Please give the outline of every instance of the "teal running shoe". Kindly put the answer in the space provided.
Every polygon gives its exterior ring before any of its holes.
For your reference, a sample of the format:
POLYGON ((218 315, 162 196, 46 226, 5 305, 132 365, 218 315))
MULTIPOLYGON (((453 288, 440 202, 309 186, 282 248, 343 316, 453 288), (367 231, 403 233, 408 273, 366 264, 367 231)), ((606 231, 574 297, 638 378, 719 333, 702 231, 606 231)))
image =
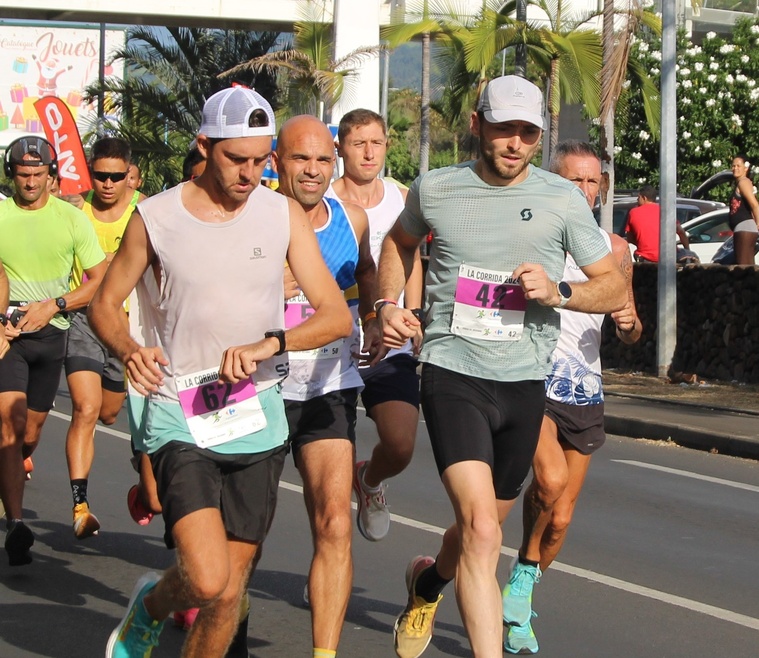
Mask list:
POLYGON ((523 564, 515 557, 508 583, 504 588, 502 593, 503 615, 504 623, 508 625, 527 625, 531 619, 532 613, 531 603, 534 584, 539 582, 542 573, 539 567, 523 564))
POLYGON ((142 576, 138 581, 132 593, 126 613, 119 624, 110 635, 105 654, 106 658, 150 658, 153 648, 157 646, 159 636, 165 621, 158 621, 151 618, 148 614, 143 603, 144 597, 153 589, 160 578, 156 573, 151 572, 142 576))
MULTIPOLYGON (((525 625, 511 625, 507 626, 507 630, 506 639, 504 643, 504 648, 508 653, 520 655, 529 655, 537 653, 539 649, 538 642, 529 620, 525 625)), ((533 612, 531 616, 537 617, 537 614, 533 612)))

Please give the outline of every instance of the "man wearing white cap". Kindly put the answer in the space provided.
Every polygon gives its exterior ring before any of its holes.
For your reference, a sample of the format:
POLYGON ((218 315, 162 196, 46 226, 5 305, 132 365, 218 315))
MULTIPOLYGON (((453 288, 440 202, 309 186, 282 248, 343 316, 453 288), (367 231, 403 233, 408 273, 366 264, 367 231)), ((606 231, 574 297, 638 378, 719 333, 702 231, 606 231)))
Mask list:
POLYGON ((288 430, 279 384, 287 373, 286 351, 312 349, 351 334, 352 320, 343 297, 321 258, 314 232, 299 205, 258 185, 271 150, 276 121, 269 103, 253 90, 239 87, 215 93, 205 104, 197 144, 208 163, 203 175, 138 204, 103 284, 88 310, 93 329, 105 344, 125 363, 131 384, 145 397, 137 449, 150 455, 166 526, 166 542, 177 549, 177 562, 160 577, 151 572, 141 578, 134 589, 125 616, 110 636, 105 654, 110 658, 148 656, 156 644, 165 619, 173 610, 201 609, 185 641, 184 657, 224 656, 237 626, 240 602, 256 552, 270 526, 285 455, 288 430), (311 319, 285 332, 282 267, 286 259, 315 309, 311 319), (135 341, 119 318, 121 305, 135 285, 144 345, 135 341))
POLYGON ((471 131, 480 141, 481 154, 478 160, 432 171, 413 182, 404 211, 384 242, 379 269, 381 299, 376 304, 387 346, 396 347, 419 331, 420 323, 410 311, 398 307, 396 300, 412 267, 414 250, 429 231, 433 231, 426 295, 426 324, 422 355, 422 405, 438 469, 455 511, 456 523, 446 531, 438 557, 418 557, 411 561, 406 572, 409 602, 395 624, 395 649, 402 658, 418 657, 430 643, 435 612, 445 585, 456 576, 456 596, 475 657, 493 658, 502 656, 502 606, 496 571, 501 545, 501 524, 516 500, 530 467, 545 408, 544 382, 560 329, 557 307, 590 312, 611 312, 622 308, 627 300, 624 276, 608 249, 580 189, 558 176, 529 165, 539 146, 543 127, 542 93, 534 84, 515 76, 504 76, 488 83, 471 118, 471 131), (566 251, 572 254, 589 281, 569 285, 561 279, 566 251))

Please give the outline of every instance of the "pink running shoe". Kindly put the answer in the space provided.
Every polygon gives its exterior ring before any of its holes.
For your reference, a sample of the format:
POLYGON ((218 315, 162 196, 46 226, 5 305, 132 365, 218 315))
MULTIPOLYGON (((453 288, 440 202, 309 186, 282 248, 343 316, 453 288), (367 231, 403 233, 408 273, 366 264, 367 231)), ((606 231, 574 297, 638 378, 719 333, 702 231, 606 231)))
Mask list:
POLYGON ((199 610, 198 608, 192 608, 187 610, 174 612, 173 617, 174 625, 181 628, 186 631, 190 630, 198 614, 199 610))
POLYGON ((129 512, 133 520, 138 524, 142 526, 147 525, 151 522, 154 515, 142 502, 139 495, 138 485, 134 485, 128 490, 127 501, 129 512))

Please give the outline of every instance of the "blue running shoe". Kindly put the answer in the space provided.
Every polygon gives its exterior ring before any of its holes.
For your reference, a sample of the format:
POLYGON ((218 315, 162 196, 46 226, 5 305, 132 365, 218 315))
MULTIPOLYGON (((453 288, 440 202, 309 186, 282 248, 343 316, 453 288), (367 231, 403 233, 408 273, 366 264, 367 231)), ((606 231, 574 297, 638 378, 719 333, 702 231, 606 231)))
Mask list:
MULTIPOLYGON (((504 650, 512 654, 523 655, 529 655, 537 653, 539 649, 538 642, 529 620, 525 625, 508 625, 506 639, 504 643, 504 650)), ((533 612, 531 616, 537 617, 537 614, 533 612)))
POLYGON ((143 603, 144 597, 153 589, 160 578, 155 572, 149 572, 139 579, 132 593, 126 613, 119 624, 110 635, 105 654, 106 658, 150 658, 153 648, 157 646, 159 636, 165 621, 156 621, 149 616, 143 603))
POLYGON ((530 621, 532 614, 531 602, 534 585, 539 582, 542 573, 539 567, 523 564, 515 557, 508 583, 504 588, 502 593, 503 615, 504 623, 508 625, 527 625, 530 621))

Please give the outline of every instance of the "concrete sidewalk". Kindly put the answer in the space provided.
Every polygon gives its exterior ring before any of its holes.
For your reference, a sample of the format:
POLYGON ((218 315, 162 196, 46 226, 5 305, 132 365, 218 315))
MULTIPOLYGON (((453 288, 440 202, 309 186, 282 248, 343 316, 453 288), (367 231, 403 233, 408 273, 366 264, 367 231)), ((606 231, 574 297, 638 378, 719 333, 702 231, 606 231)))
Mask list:
POLYGON ((626 395, 605 392, 605 428, 607 433, 629 437, 659 440, 669 440, 686 447, 718 452, 722 454, 759 460, 759 412, 729 409, 685 402, 664 401, 630 394, 626 395))

